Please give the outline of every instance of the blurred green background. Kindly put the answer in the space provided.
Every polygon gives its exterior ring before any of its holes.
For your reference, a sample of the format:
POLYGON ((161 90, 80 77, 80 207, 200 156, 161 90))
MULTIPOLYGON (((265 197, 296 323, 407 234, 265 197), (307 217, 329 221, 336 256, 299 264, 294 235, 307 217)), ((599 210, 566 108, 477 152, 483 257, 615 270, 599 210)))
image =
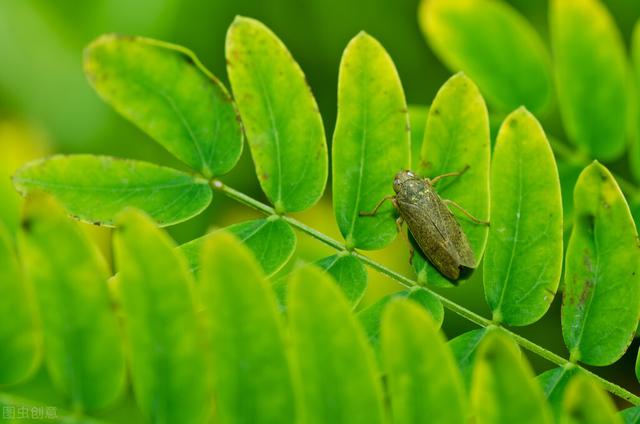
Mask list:
MULTIPOLYGON (((1 0, 0 5, 0 174, 0 199, 9 199, 1 193, 10 189, 7 176, 25 160, 51 153, 87 152, 142 159, 185 169, 181 164, 134 126, 119 116, 100 100, 86 81, 82 69, 82 50, 94 37, 109 32, 147 36, 183 45, 194 51, 206 66, 228 86, 225 68, 224 47, 226 29, 236 14, 249 16, 264 22, 283 40, 305 72, 319 105, 330 141, 336 115, 338 67, 342 51, 350 39, 361 30, 367 31, 385 46, 397 66, 409 105, 428 105, 438 89, 451 74, 428 48, 417 22, 418 0, 373 1, 369 0, 144 0, 93 0, 84 2, 73 0, 1 0)), ((170 229, 179 243, 197 237, 210 228, 237 222, 257 215, 253 212, 218 195, 207 212, 194 220, 170 229)), ((549 314, 537 324, 516 331, 567 357, 561 337, 558 296, 549 314)), ((604 0, 619 26, 627 46, 633 26, 640 15, 640 2, 636 0, 604 0)), ((460 288, 445 291, 447 296, 488 317, 480 275, 478 271, 473 279, 460 288)), ((510 4, 520 11, 548 42, 547 0, 510 0, 510 4)), ((241 163, 224 181, 231 185, 262 200, 247 148, 241 163)), ((300 219, 338 239, 339 235, 334 219, 329 195, 300 219)), ((621 362, 598 371, 640 394, 640 389, 632 373, 637 347, 635 343, 621 362)), ((395 269, 410 274, 407 250, 400 238, 388 248, 370 255, 395 269)), ((399 289, 392 281, 371 272, 366 304, 385 293, 399 289)), ((312 260, 331 253, 329 249, 300 234, 298 258, 312 260)), ((450 338, 474 326, 447 312, 444 329, 450 338)), ((102 243, 105 253, 109 255, 108 232, 91 229, 102 243)), ((553 118, 545 123, 550 133, 563 137, 561 126, 553 118)), ((625 161, 610 165, 619 173, 627 176, 625 161)), ((530 355, 538 371, 551 365, 530 355)), ((0 219, 10 207, 7 203, 0 206, 0 219)))

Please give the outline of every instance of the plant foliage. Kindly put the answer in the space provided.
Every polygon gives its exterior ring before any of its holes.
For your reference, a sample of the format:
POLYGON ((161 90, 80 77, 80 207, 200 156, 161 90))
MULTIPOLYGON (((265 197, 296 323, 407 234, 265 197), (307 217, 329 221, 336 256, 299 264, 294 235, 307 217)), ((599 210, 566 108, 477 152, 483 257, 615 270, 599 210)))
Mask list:
POLYGON ((227 32, 226 55, 232 94, 185 48, 146 38, 106 35, 93 42, 85 51, 85 72, 100 97, 191 169, 185 172, 144 162, 89 155, 57 156, 27 164, 13 176, 15 188, 27 197, 16 244, 12 229, 0 228, 0 312, 12 318, 0 326, 0 405, 39 404, 43 400, 20 397, 19 382, 33 379, 42 361, 58 395, 59 413, 72 422, 88 422, 121 402, 128 383, 133 390, 135 413, 154 423, 372 423, 469 422, 488 423, 541 422, 637 422, 637 408, 619 414, 604 389, 638 406, 639 397, 583 368, 581 364, 600 366, 616 362, 627 349, 640 317, 638 234, 627 202, 614 176, 598 161, 618 158, 630 137, 627 63, 616 28, 598 1, 553 0, 551 10, 553 63, 540 37, 520 15, 500 0, 425 1, 419 19, 434 51, 455 71, 428 108, 412 108, 412 130, 403 89, 393 61, 378 40, 362 32, 347 44, 340 64, 338 117, 332 144, 333 207, 344 245, 289 215, 312 207, 324 193, 328 174, 327 144, 322 120, 304 74, 282 41, 260 21, 237 17, 227 32), (386 205, 375 218, 360 215, 392 192, 393 174, 411 164, 424 178, 464 170, 461 176, 438 182, 438 193, 492 224, 489 229, 454 211, 482 268, 486 300, 493 315, 491 322, 431 289, 455 286, 418 253, 414 258, 415 277, 406 277, 383 266, 358 251, 386 247, 396 236, 395 211, 386 205), (216 192, 267 214, 267 218, 237 223, 178 247, 162 228, 200 214, 216 192), (560 284, 565 253, 562 329, 569 356, 567 360, 501 326, 530 326, 546 314, 560 284), (219 178, 234 167, 242 150, 244 133, 268 205, 226 186, 219 178), (558 162, 540 120, 556 100, 569 137, 590 163, 558 162), (295 228, 339 250, 336 254, 279 274, 296 250, 295 228), (366 265, 407 286, 361 310, 354 311, 367 287, 366 265), (114 228, 115 267, 112 273, 80 223, 66 218, 114 228), (482 326, 447 342, 440 330, 446 308, 482 326), (536 378, 518 344, 560 366, 536 378), (492 152, 489 115, 483 95, 503 121, 492 152), (567 249, 563 251, 563 229, 573 227, 567 249), (586 99, 584 85, 597 87, 586 99), (552 74, 561 88, 553 91, 552 74))

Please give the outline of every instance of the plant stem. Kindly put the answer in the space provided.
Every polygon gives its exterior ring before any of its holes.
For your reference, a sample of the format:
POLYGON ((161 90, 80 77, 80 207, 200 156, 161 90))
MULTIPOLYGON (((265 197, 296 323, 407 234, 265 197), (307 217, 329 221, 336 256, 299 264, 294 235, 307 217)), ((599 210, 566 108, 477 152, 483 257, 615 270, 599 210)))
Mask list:
MULTIPOLYGON (((609 392, 635 405, 640 405, 640 398, 622 387, 611 382, 583 367, 570 361, 519 335, 506 328, 500 327, 523 348, 559 366, 573 365, 594 378, 609 392)), ((228 197, 256 210, 268 215, 276 215, 276 211, 271 207, 245 194, 225 185, 220 180, 213 180, 211 184, 213 188, 223 193, 228 197)), ((441 301, 444 307, 481 327, 486 327, 497 324, 433 291, 427 288, 423 287, 441 301)), ((354 250, 349 253, 377 271, 387 276, 408 288, 416 286, 417 282, 384 266, 365 255, 354 250)), ((295 219, 285 215, 280 215, 281 218, 294 227, 339 251, 345 251, 349 250, 342 243, 295 219)))

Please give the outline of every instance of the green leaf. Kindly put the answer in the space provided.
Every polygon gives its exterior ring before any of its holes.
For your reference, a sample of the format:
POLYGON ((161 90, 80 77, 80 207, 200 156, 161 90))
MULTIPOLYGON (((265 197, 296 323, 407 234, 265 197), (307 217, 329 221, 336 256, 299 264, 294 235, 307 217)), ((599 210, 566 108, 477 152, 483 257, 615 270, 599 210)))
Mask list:
POLYGON ((0 222, 0 294, 0 316, 8 318, 3 320, 0 326, 0 385, 8 385, 15 384, 26 379, 34 373, 37 368, 41 358, 41 335, 36 323, 36 311, 33 297, 29 290, 14 248, 11 235, 4 223, 0 222))
POLYGON ((631 109, 629 91, 629 70, 623 41, 614 21, 604 6, 598 0, 552 0, 550 4, 550 21, 551 43, 553 49, 560 110, 566 131, 571 141, 594 157, 605 160, 615 159, 624 152, 631 109))
POLYGON ((84 69, 89 80, 100 96, 118 112, 137 126, 183 162, 206 177, 222 175, 231 170, 239 159, 242 149, 242 131, 231 97, 217 78, 207 71, 194 54, 183 47, 147 38, 109 34, 101 36, 88 46, 84 55, 84 69))
MULTIPOLYGON (((454 201, 478 219, 489 220, 489 174, 490 152, 489 118, 483 98, 474 83, 463 74, 459 73, 450 78, 438 92, 431 106, 425 131, 419 173, 426 177, 432 178, 446 173, 466 170, 461 176, 444 179, 435 186, 436 190, 442 198, 454 201)), ((470 220, 456 209, 451 208, 468 239, 478 265, 484 251, 488 232, 488 226, 478 224, 470 220)), ((427 261, 421 251, 417 249, 413 259, 413 265, 418 277, 419 283, 451 288, 452 283, 443 276, 427 261)))
POLYGON ((625 424, 636 424, 640 423, 640 406, 636 406, 625 409, 618 414, 622 419, 625 424))
POLYGON ((192 277, 185 258, 181 255, 168 235, 157 229, 151 219, 136 210, 128 209, 118 217, 118 228, 114 238, 116 263, 120 272, 117 290, 121 301, 130 356, 133 387, 139 407, 151 422, 162 423, 202 423, 211 412, 213 400, 209 398, 209 381, 200 329, 200 322, 196 314, 196 305, 192 277))
POLYGON ((537 379, 544 392, 548 402, 551 408, 556 421, 560 420, 562 413, 562 408, 564 396, 567 384, 568 384, 579 369, 571 364, 567 365, 568 366, 553 368, 539 375, 537 379))
POLYGON ((495 424, 528 423, 536 424, 553 422, 552 414, 547 404, 541 389, 534 377, 531 367, 521 355, 520 350, 512 339, 500 330, 488 332, 479 347, 474 363, 472 386, 470 396, 478 424, 487 423, 495 424))
POLYGON ((294 212, 306 209, 314 204, 323 194, 327 178, 327 149, 323 123, 316 103, 302 71, 280 39, 259 21, 237 16, 227 31, 226 48, 227 69, 233 92, 241 114, 261 187, 278 212, 294 212))
POLYGON ((189 219, 201 213, 210 203, 212 194, 207 181, 173 169, 139 161, 119 159, 110 157, 87 155, 60 155, 31 162, 19 170, 13 177, 14 187, 24 195, 34 192, 44 192, 55 196, 73 217, 79 220, 97 225, 114 226, 115 216, 126 207, 138 208, 144 211, 161 226, 169 226, 189 219))
POLYGON ((419 22, 429 44, 443 62, 453 71, 462 70, 474 80, 492 105, 503 112, 509 112, 522 105, 537 113, 546 110, 551 103, 553 81, 551 76, 549 55, 541 39, 529 22, 504 1, 488 0, 484 1, 470 0, 451 1, 447 0, 423 0, 419 13, 419 22))
POLYGON ((433 319, 429 314, 413 302, 402 299, 392 301, 383 315, 381 335, 382 355, 388 383, 388 391, 391 402, 392 419, 395 424, 424 423, 427 416, 430 423, 465 423, 466 401, 462 379, 451 351, 433 319))
POLYGON ((414 105, 410 105, 408 109, 409 111, 411 134, 411 169, 416 170, 420 169, 421 154, 424 137, 424 132, 426 125, 429 110, 429 106, 414 105))
POLYGON ((200 289, 204 312, 206 331, 211 344, 211 362, 216 396, 216 407, 218 422, 234 424, 247 423, 295 423, 295 402, 285 344, 283 328, 273 292, 251 252, 233 235, 226 232, 216 232, 204 242, 200 289))
POLYGON ((620 189, 610 172, 597 161, 585 168, 579 178, 574 191, 575 220, 566 255, 562 316, 563 337, 574 361, 578 360, 591 365, 610 365, 623 355, 632 339, 640 317, 640 251, 636 229, 627 204, 620 189))
POLYGON ((217 231, 225 231, 235 235, 252 251, 264 273, 270 276, 279 271, 291 258, 296 248, 296 236, 290 225, 285 221, 274 215, 268 218, 248 221, 232 225, 181 245, 179 248, 188 260, 191 271, 197 274, 201 266, 201 257, 202 247, 210 237, 216 237, 217 231))
POLYGON ((442 325, 444 318, 444 309, 441 301, 432 292, 420 287, 415 287, 410 289, 401 291, 385 296, 366 308, 360 311, 357 315, 364 329, 367 336, 377 355, 380 353, 380 328, 382 316, 386 306, 394 299, 403 298, 407 298, 416 302, 428 311, 438 328, 442 325))
POLYGON ((582 374, 578 373, 569 383, 567 386, 563 403, 563 413, 560 422, 564 424, 598 424, 602 423, 613 424, 622 424, 622 419, 617 413, 616 407, 606 392, 599 387, 592 379, 582 374))
POLYGON ((333 169, 333 197, 336 220, 348 247, 367 249, 378 249, 384 247, 394 239, 397 232, 392 204, 383 205, 376 216, 359 216, 361 212, 371 211, 384 197, 393 194, 392 182, 395 174, 410 165, 410 145, 409 120, 405 98, 399 76, 392 60, 380 43, 368 34, 362 32, 351 40, 345 49, 341 60, 338 87, 338 114, 332 147, 333 169))
POLYGON ((486 299, 493 313, 493 320, 511 325, 528 325, 534 323, 546 313, 555 295, 561 277, 563 248, 562 200, 558 173, 553 153, 542 128, 536 119, 525 108, 520 108, 506 118, 499 133, 493 155, 491 170, 491 224, 484 262, 483 274, 486 299))
POLYGON ((351 424, 374 424, 384 422, 382 390, 373 352, 367 344, 366 337, 340 290, 325 273, 312 265, 295 270, 290 279, 288 307, 294 370, 299 379, 298 391, 301 408, 299 421, 308 424, 340 423, 351 424))
POLYGON ((110 274, 104 258, 100 254, 96 246, 91 243, 78 224, 68 219, 61 206, 48 197, 38 196, 27 199, 20 237, 21 255, 23 259, 27 277, 34 287, 44 336, 44 357, 48 372, 56 388, 68 398, 71 409, 82 411, 102 408, 114 402, 123 392, 125 385, 125 362, 118 322, 112 308, 106 281, 110 274))
POLYGON ((632 135, 630 148, 628 154, 630 170, 636 181, 640 179, 640 108, 636 100, 640 98, 640 21, 637 21, 631 37, 631 50, 630 54, 632 79, 636 102, 632 117, 630 121, 632 127, 631 130, 632 135))
POLYGON ((472 330, 462 334, 449 341, 449 345, 455 358, 462 375, 466 388, 470 389, 471 385, 473 366, 478 347, 489 331, 493 331, 485 328, 472 330))
POLYGON ((639 347, 638 353, 636 357, 635 370, 636 379, 639 381, 640 381, 640 349, 639 347))
POLYGON ((319 260, 316 264, 330 274, 341 289, 349 302, 353 307, 357 306, 363 296, 367 286, 367 271, 362 262, 353 256, 348 254, 337 254, 319 260))

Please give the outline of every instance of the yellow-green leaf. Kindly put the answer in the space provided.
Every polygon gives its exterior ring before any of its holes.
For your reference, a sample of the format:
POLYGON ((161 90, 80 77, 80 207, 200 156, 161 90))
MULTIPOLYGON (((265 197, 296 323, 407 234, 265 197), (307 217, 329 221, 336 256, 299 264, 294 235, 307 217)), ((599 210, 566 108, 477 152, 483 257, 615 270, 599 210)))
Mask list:
POLYGON ((233 424, 266 423, 281 424, 294 423, 296 408, 282 324, 273 293, 252 253, 234 235, 223 231, 214 233, 204 241, 199 289, 204 310, 206 333, 211 345, 211 362, 216 400, 217 422, 233 424))
POLYGON ((294 271, 290 279, 288 306, 294 371, 298 378, 298 387, 300 410, 299 422, 307 424, 374 424, 384 422, 382 390, 373 352, 367 343, 365 334, 351 311, 351 307, 340 290, 326 273, 314 266, 306 266, 294 271))
POLYGON ((122 305, 134 391, 139 407, 150 421, 156 423, 203 423, 212 412, 213 398, 209 396, 209 376, 205 362, 204 343, 202 339, 201 323, 196 314, 196 303, 192 278, 187 262, 168 235, 158 229, 151 219, 137 210, 128 209, 118 216, 118 226, 115 236, 115 258, 119 273, 117 291, 122 305))
POLYGON ((409 120, 404 93, 397 71, 392 60, 381 44, 368 34, 362 32, 351 40, 345 49, 341 60, 338 87, 338 115, 333 138, 332 152, 333 202, 336 219, 347 246, 365 249, 378 249, 384 247, 394 239, 397 232, 392 204, 383 205, 375 216, 360 216, 360 212, 369 212, 385 197, 393 194, 393 179, 395 174, 410 165, 410 147, 409 120))
POLYGON ((634 222, 624 196, 610 172, 597 161, 583 169, 574 190, 574 207, 575 215, 573 228, 566 254, 562 317, 563 337, 573 359, 592 365, 609 365, 621 357, 627 349, 634 335, 640 316, 640 248, 634 222))
POLYGON ((106 282, 110 274, 104 259, 82 230, 79 223, 69 220, 61 206, 48 197, 37 196, 27 199, 20 237, 20 249, 27 276, 34 287, 44 335, 44 360, 54 385, 68 400, 68 408, 76 410, 92 410, 102 408, 114 402, 123 393, 125 380, 125 367, 124 352, 116 316, 113 310, 106 282))
MULTIPOLYGON (((481 220, 489 220, 489 174, 490 150, 489 117, 483 98, 474 83, 463 74, 459 73, 450 78, 438 92, 430 108, 422 147, 419 174, 431 178, 447 173, 464 171, 461 176, 445 178, 436 184, 435 189, 442 198, 454 201, 472 215, 481 220)), ((472 221, 453 206, 451 209, 467 237, 478 265, 484 251, 489 227, 472 221)), ((418 277, 418 283, 451 288, 452 283, 448 280, 427 261, 420 250, 416 248, 416 253, 413 258, 413 265, 418 277)))
POLYGON ((502 112, 509 112, 522 105, 537 113, 546 110, 551 102, 553 81, 551 75, 549 55, 540 37, 529 22, 505 2, 498 0, 423 0, 419 13, 419 21, 430 45, 442 61, 453 71, 464 71, 476 82, 490 103, 502 112))
POLYGON ((44 192, 55 196, 73 217, 82 221, 98 225, 113 226, 116 215, 124 208, 129 207, 139 208, 148 214, 161 226, 172 225, 186 220, 202 212, 210 204, 212 193, 207 181, 179 171, 145 162, 90 155, 60 155, 31 162, 20 169, 13 177, 14 187, 24 195, 34 192, 44 192))
POLYGON ((524 424, 528 423, 535 424, 552 423, 553 419, 542 390, 535 378, 530 366, 522 356, 520 351, 515 342, 500 330, 488 332, 480 344, 474 363, 472 386, 470 395, 472 406, 475 412, 475 421, 479 424, 511 424, 515 423, 524 424))
POLYGON ((558 93, 559 106, 566 132, 571 140, 582 149, 596 158, 604 160, 616 159, 625 150, 631 114, 629 68, 623 40, 612 17, 599 0, 552 0, 550 4, 550 30, 558 93))
POLYGON ((227 69, 233 92, 240 111, 261 187, 278 212, 292 212, 304 210, 313 205, 323 193, 327 179, 328 167, 327 149, 324 129, 317 105, 302 71, 280 39, 263 24, 257 20, 237 16, 227 31, 226 48, 227 69))
POLYGON ((466 423, 466 400, 462 378, 452 353, 443 336, 438 330, 438 325, 425 310, 413 302, 403 299, 393 300, 387 307, 382 319, 381 340, 382 357, 388 383, 388 391, 391 403, 391 415, 395 424, 414 424, 424 423, 426 418, 432 423, 466 423))
POLYGON ((499 133, 493 155, 491 170, 491 224, 483 271, 485 295, 495 321, 513 325, 528 325, 538 320, 545 314, 552 302, 561 277, 563 248, 562 203, 559 177, 553 153, 542 128, 534 116, 521 107, 506 118, 499 133))
POLYGON ((563 409, 560 424, 622 424, 623 420, 617 413, 615 405, 607 393, 603 390, 588 376, 578 373, 573 378, 566 387, 563 403, 563 409))
POLYGON ((38 327, 36 315, 35 301, 24 277, 23 271, 14 248, 12 238, 6 226, 0 221, 0 294, 0 316, 5 317, 0 326, 0 385, 9 385, 17 383, 27 378, 35 372, 42 356, 41 341, 42 335, 38 327))
POLYGON ((117 111, 140 128, 174 155, 192 168, 207 177, 222 175, 230 171, 239 159, 242 148, 242 133, 232 99, 222 84, 201 63, 193 53, 183 47, 147 38, 109 34, 101 36, 89 45, 84 53, 84 70, 90 82, 101 97, 117 111))
MULTIPOLYGON (((248 221, 232 225, 220 230, 235 234, 253 253, 265 274, 270 276, 278 272, 289 260, 295 251, 296 243, 296 236, 290 225, 285 221, 274 215, 268 218, 248 221)), ((191 271, 197 274, 201 266, 201 253, 202 247, 210 237, 214 237, 216 231, 184 244, 179 247, 188 260, 191 271)))

